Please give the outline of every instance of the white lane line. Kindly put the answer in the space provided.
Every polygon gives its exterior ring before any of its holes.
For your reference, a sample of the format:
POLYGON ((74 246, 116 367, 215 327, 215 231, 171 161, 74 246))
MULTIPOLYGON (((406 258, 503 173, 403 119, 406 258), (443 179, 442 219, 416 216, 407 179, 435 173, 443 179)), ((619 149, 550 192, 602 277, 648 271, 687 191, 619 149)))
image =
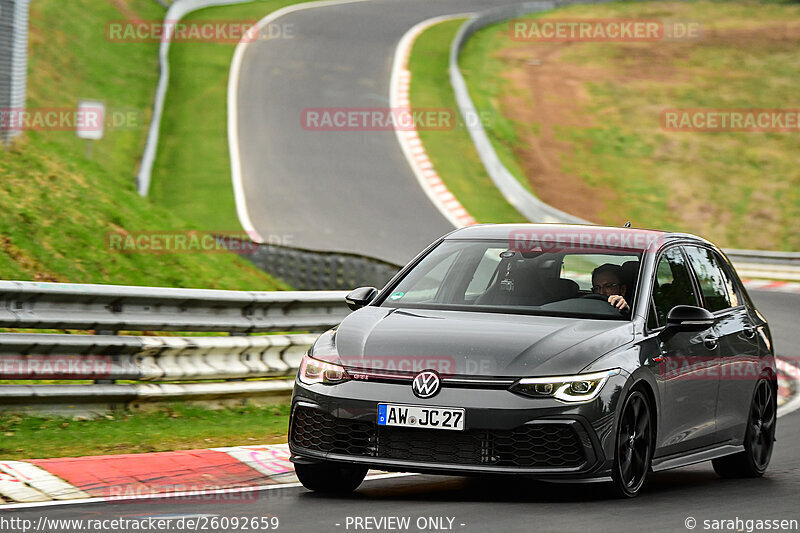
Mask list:
MULTIPOLYGON (((433 204, 447 220, 457 228, 476 223, 474 218, 470 216, 458 200, 453 201, 454 197, 441 181, 428 157, 415 129, 402 128, 395 122, 396 136, 409 165, 423 190, 433 204)), ((411 74, 408 68, 408 61, 415 39, 425 30, 434 25, 455 19, 472 17, 474 13, 461 13, 430 18, 419 23, 406 32, 400 40, 395 50, 390 83, 390 107, 393 111, 399 108, 410 108, 409 95, 411 74)))
MULTIPOLYGON (((219 494, 249 493, 286 488, 294 488, 303 487, 300 482, 280 484, 208 490, 209 491, 196 490, 178 493, 158 494, 147 494, 130 498, 114 497, 95 497, 77 500, 51 501, 31 503, 23 503, 0 505, 0 510, 23 509, 46 507, 56 507, 70 505, 100 503, 124 503, 129 504, 139 500, 164 499, 166 504, 172 499, 177 500, 175 504, 180 504, 180 498, 195 498, 219 494)), ((419 474, 400 472, 402 473, 387 473, 368 475, 363 482, 400 477, 414 476, 419 474)), ((214 503, 204 499, 203 504, 214 503)))
MULTIPOLYGON (((230 71, 228 87, 228 131, 229 151, 231 162, 231 174, 237 213, 241 226, 255 243, 265 242, 252 223, 247 208, 243 182, 240 147, 238 131, 238 96, 239 80, 242 63, 250 39, 246 36, 238 43, 234 53, 230 71)), ((257 25, 258 32, 279 18, 292 13, 305 10, 368 1, 370 0, 323 0, 319 1, 288 6, 273 12, 260 20, 257 25)))

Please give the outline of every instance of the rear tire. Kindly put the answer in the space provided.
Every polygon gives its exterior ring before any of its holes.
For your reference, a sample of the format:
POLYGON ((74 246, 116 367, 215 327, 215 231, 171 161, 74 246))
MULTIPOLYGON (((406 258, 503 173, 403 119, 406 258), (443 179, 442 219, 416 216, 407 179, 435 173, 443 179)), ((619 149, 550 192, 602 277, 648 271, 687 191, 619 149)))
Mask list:
POLYGON ((774 387, 771 381, 766 379, 761 379, 756 386, 748 417, 747 427, 744 440, 744 451, 739 453, 712 460, 713 467, 716 473, 723 478, 750 478, 762 476, 768 467, 772 453, 775 434, 777 413, 777 400, 774 387))
POLYGON ((349 493, 358 488, 366 476, 368 469, 361 466, 342 463, 319 463, 309 464, 295 463, 295 469, 296 475, 305 488, 316 492, 333 493, 349 493))
POLYGON ((649 400, 641 390, 634 390, 626 397, 621 413, 616 432, 615 455, 612 473, 612 486, 617 497, 624 498, 632 498, 638 495, 644 484, 651 465, 654 443, 654 432, 652 412, 649 400))

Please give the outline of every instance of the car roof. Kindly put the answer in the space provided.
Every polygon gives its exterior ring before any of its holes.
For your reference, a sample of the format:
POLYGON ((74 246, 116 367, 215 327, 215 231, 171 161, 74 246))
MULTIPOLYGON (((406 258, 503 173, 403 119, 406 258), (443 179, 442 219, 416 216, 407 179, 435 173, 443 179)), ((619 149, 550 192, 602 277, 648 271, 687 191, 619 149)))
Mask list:
POLYGON ((629 243, 634 243, 631 247, 643 250, 658 248, 670 242, 681 241, 694 241, 698 243, 712 244, 710 242, 697 236, 686 233, 627 227, 569 224, 535 224, 476 224, 457 229, 445 236, 445 240, 505 240, 509 242, 519 239, 524 240, 536 240, 544 242, 562 241, 568 239, 577 234, 588 234, 593 236, 612 235, 623 238, 629 243))

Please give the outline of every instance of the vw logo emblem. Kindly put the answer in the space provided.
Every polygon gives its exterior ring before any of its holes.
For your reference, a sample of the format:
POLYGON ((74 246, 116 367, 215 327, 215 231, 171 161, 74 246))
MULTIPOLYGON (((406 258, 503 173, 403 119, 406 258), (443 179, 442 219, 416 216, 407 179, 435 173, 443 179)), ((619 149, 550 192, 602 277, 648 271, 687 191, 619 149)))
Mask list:
POLYGON ((412 383, 412 390, 415 395, 420 398, 428 398, 436 395, 439 391, 441 383, 440 379, 437 373, 433 371, 423 371, 415 376, 412 383))

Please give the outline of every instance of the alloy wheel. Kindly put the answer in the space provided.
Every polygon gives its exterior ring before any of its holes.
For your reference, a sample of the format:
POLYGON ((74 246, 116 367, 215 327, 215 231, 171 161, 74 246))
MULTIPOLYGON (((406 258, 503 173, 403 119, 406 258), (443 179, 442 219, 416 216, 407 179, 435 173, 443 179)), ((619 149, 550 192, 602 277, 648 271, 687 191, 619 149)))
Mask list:
POLYGON ((748 434, 753 463, 759 471, 766 469, 770 459, 775 435, 776 409, 773 389, 765 379, 758 384, 751 407, 749 422, 750 426, 748 434))
POLYGON ((635 390, 627 399, 620 418, 618 434, 614 478, 620 492, 624 495, 630 497, 635 496, 643 485, 650 466, 653 441, 651 417, 649 404, 644 394, 635 390))

